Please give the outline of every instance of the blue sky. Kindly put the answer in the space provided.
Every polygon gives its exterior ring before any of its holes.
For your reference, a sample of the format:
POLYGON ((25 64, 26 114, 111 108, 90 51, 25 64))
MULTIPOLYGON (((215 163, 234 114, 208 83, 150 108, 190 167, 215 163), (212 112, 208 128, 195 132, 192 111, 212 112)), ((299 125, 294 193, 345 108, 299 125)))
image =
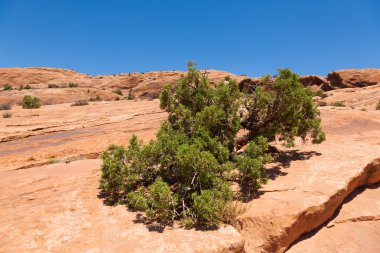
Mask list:
POLYGON ((126 1, 108 0, 0 0, 0 67, 21 67, 42 66, 66 68, 89 74, 107 74, 159 70, 185 70, 187 60, 195 60, 200 68, 225 70, 237 74, 246 74, 252 76, 259 76, 269 73, 275 73, 278 68, 288 67, 300 74, 316 74, 325 75, 331 70, 350 68, 380 68, 380 0, 277 0, 218 1, 144 0, 126 1))

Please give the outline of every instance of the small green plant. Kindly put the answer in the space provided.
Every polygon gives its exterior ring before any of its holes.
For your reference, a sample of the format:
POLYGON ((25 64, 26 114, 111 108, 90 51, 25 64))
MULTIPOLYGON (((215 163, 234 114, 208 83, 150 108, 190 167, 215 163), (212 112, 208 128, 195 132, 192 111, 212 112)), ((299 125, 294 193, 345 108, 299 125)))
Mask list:
POLYGON ((379 100, 375 108, 376 110, 380 110, 380 100, 379 100))
POLYGON ((48 84, 48 88, 59 88, 59 86, 55 84, 48 84))
POLYGON ((133 93, 132 87, 131 89, 129 89, 127 97, 127 100, 134 100, 135 99, 135 95, 133 93))
POLYGON ((115 97, 115 101, 119 101, 120 99, 120 97, 115 97))
POLYGON ((327 97, 329 96, 325 93, 324 92, 324 91, 319 89, 319 90, 313 92, 313 96, 317 96, 322 98, 322 99, 327 97))
POLYGON ((71 106, 81 106, 88 105, 89 104, 87 100, 79 100, 75 101, 72 105, 71 103, 71 106))
POLYGON ((118 95, 123 96, 123 93, 121 89, 119 88, 118 88, 114 90, 113 93, 118 94, 118 95))
POLYGON ((327 102, 325 101, 318 101, 317 104, 319 106, 324 107, 322 106, 327 106, 327 102))
POLYGON ((3 90, 5 91, 8 90, 12 90, 13 89, 11 85, 7 84, 3 86, 3 90))
POLYGON ((79 84, 77 83, 69 82, 68 87, 70 88, 74 88, 79 87, 79 84))
POLYGON ((25 95, 23 98, 22 104, 22 108, 25 109, 35 109, 40 108, 41 105, 40 100, 39 98, 30 96, 31 95, 25 95))
POLYGON ((31 88, 33 87, 28 84, 24 86, 23 89, 33 89, 31 88))
POLYGON ((10 110, 11 109, 11 105, 7 104, 0 104, 0 110, 10 110))
POLYGON ((99 95, 96 95, 95 99, 94 97, 90 97, 89 101, 94 102, 101 101, 102 100, 99 95))
POLYGON ((346 107, 346 106, 343 101, 335 101, 337 102, 332 102, 331 101, 330 106, 339 107, 346 107))
POLYGON ((57 159, 53 158, 49 158, 45 163, 46 165, 51 164, 57 163, 60 161, 57 159))
POLYGON ((3 118, 8 118, 12 117, 12 113, 8 112, 4 112, 3 114, 3 118))

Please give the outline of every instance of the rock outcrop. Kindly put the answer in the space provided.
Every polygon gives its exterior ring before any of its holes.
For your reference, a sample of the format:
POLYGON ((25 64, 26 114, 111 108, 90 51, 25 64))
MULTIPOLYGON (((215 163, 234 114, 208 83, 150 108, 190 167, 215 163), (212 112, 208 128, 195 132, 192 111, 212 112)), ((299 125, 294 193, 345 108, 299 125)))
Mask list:
POLYGON ((284 150, 281 155, 279 164, 274 164, 270 170, 272 179, 263 189, 263 195, 247 204, 248 211, 239 217, 238 229, 246 240, 245 252, 283 252, 302 235, 318 227, 330 218, 348 195, 360 186, 380 181, 380 165, 378 160, 371 162, 380 156, 380 146, 376 140, 380 139, 380 119, 375 112, 365 115, 349 110, 342 110, 336 111, 328 109, 322 111, 323 123, 328 139, 325 143, 318 145, 303 145, 301 150, 288 151, 284 150))
MULTIPOLYGON (((186 72, 180 71, 159 71, 143 73, 130 73, 110 75, 104 75, 92 76, 76 72, 72 70, 49 68, 0 68, 0 89, 3 85, 10 84, 14 89, 10 91, 0 91, 5 95, 0 97, 0 103, 19 104, 24 95, 31 95, 38 96, 41 100, 43 104, 52 104, 72 102, 79 99, 90 99, 99 96, 101 100, 114 100, 116 97, 123 98, 112 91, 120 87, 126 97, 130 89, 137 98, 141 97, 151 99, 158 98, 160 91, 164 85, 174 83, 186 72), (21 85, 31 85, 33 89, 23 90, 18 90, 21 85), (69 83, 77 83, 80 87, 72 88, 68 87, 69 83), (48 88, 49 84, 57 85, 60 88, 48 88)), ((239 81, 247 77, 232 74, 228 72, 215 70, 207 70, 205 72, 210 80, 215 83, 222 81, 228 76, 239 81)))
POLYGON ((314 90, 318 90, 319 89, 325 91, 333 90, 333 88, 328 81, 323 77, 314 75, 311 75, 307 76, 302 76, 300 77, 300 81, 303 85, 307 87, 310 87, 314 90))
POLYGON ((348 70, 342 70, 330 72, 327 76, 327 81, 329 81, 332 87, 337 88, 345 88, 362 87, 380 84, 380 69, 352 69, 348 70))
POLYGON ((301 237, 287 252, 291 253, 315 252, 317 248, 319 252, 325 253, 330 252, 364 252, 373 253, 380 252, 380 202, 379 198, 380 194, 380 183, 368 187, 354 191, 344 202, 341 208, 337 210, 332 218, 321 227, 301 237))

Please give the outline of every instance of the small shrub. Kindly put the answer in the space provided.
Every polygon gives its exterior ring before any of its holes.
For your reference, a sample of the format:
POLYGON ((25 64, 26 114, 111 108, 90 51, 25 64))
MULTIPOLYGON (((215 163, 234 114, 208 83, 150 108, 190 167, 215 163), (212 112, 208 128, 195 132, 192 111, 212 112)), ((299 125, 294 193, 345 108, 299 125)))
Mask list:
POLYGON ((343 101, 335 101, 337 102, 332 102, 331 101, 330 106, 339 107, 346 107, 346 106, 343 101))
POLYGON ((33 89, 31 88, 33 87, 28 84, 24 86, 23 89, 33 89))
POLYGON ((115 101, 119 101, 121 99, 119 97, 115 97, 115 101))
POLYGON ((5 91, 8 90, 12 90, 13 89, 11 85, 7 84, 3 86, 3 90, 5 91))
POLYGON ((70 82, 68 85, 69 88, 74 88, 79 87, 79 84, 77 83, 70 82))
POLYGON ((129 89, 127 97, 127 100, 131 100, 135 99, 135 95, 133 94, 133 90, 131 89, 129 89))
POLYGON ((89 101, 93 102, 100 101, 102 100, 99 95, 95 95, 97 96, 95 98, 91 97, 90 97, 89 101))
POLYGON ((88 101, 86 100, 79 100, 75 101, 72 105, 71 103, 71 106, 81 106, 88 105, 88 101))
POLYGON ((121 96, 123 96, 123 93, 121 89, 119 88, 118 88, 112 92, 121 96))
POLYGON ((380 110, 380 99, 377 104, 375 109, 378 110, 380 110))
POLYGON ((327 97, 329 96, 325 93, 324 92, 323 90, 318 90, 314 92, 313 91, 313 96, 317 96, 322 98, 322 99, 327 97))
POLYGON ((12 115, 12 113, 8 112, 4 112, 3 114, 3 118, 10 118, 12 115))
POLYGON ((0 104, 0 110, 10 110, 11 109, 11 105, 7 104, 0 104))
POLYGON ((327 106, 327 102, 325 101, 318 101, 317 104, 319 106, 324 107, 322 106, 327 106))
POLYGON ((25 109, 35 109, 40 108, 41 104, 39 98, 30 96, 31 95, 25 95, 23 98, 22 104, 22 108, 25 109))
POLYGON ((59 86, 55 84, 48 84, 48 88, 59 88, 59 86))

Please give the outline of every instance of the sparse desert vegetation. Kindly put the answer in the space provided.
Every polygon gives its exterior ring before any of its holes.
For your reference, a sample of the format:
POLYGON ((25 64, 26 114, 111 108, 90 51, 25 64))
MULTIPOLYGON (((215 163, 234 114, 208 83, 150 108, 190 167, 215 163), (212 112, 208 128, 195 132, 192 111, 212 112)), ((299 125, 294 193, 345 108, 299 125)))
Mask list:
POLYGON ((118 88, 113 91, 114 93, 119 95, 122 96, 123 96, 123 93, 121 89, 119 88, 118 88))
POLYGON ((75 102, 70 105, 72 106, 81 106, 88 105, 89 104, 87 100, 79 100, 75 101, 75 102))
POLYGON ((78 83, 70 82, 68 84, 69 89, 70 88, 75 88, 79 87, 79 84, 78 83))
POLYGON ((0 104, 0 110, 10 110, 12 108, 10 104, 0 104))
POLYGON ((12 113, 10 112, 4 112, 3 114, 3 118, 8 118, 12 117, 12 113))
POLYGON ((346 107, 346 106, 343 101, 335 101, 337 102, 332 102, 331 101, 330 106, 337 107, 346 107))
POLYGON ((3 89, 4 91, 11 90, 13 89, 11 85, 7 84, 3 86, 3 89))
POLYGON ((48 84, 48 88, 59 88, 59 86, 55 84, 48 84))
POLYGON ((41 107, 40 99, 36 97, 33 97, 29 95, 25 95, 23 98, 22 103, 22 108, 25 109, 36 109, 41 107))

